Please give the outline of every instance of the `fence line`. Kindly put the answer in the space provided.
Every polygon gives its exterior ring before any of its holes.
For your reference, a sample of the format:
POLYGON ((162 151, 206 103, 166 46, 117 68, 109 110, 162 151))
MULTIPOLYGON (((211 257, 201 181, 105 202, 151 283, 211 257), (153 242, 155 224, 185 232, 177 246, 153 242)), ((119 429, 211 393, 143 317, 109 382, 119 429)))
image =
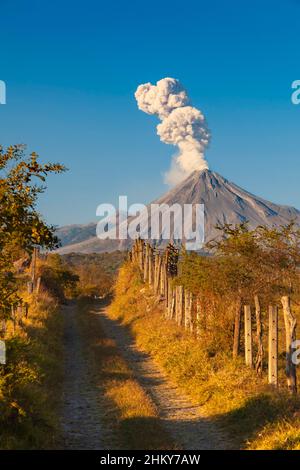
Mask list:
MULTIPOLYGON (((17 327, 22 327, 24 318, 28 318, 29 308, 29 303, 21 300, 12 305, 10 314, 7 318, 3 318, 1 322, 0 329, 0 337, 5 337, 7 328, 7 321, 12 321, 13 332, 16 332, 17 327)), ((39 247, 35 247, 32 254, 31 261, 29 269, 30 275, 30 279, 27 283, 27 293, 30 295, 34 294, 37 295, 39 294, 41 286, 41 276, 37 277, 36 273, 37 261, 40 255, 39 247)))
MULTIPOLYGON (((129 259, 138 265, 142 274, 144 282, 148 284, 165 305, 164 317, 175 322, 181 327, 200 338, 203 333, 200 322, 205 320, 201 307, 200 297, 181 285, 174 285, 173 281, 178 274, 178 268, 179 250, 170 243, 162 253, 154 249, 149 243, 145 243, 142 239, 136 239, 129 254, 129 259)), ((242 305, 241 299, 237 299, 234 324, 233 353, 234 358, 239 354, 239 349, 241 329, 241 320, 242 308, 244 312, 244 326, 245 364, 249 367, 254 368, 260 376, 263 370, 263 357, 264 353, 261 311, 258 296, 255 296, 256 339, 257 343, 257 358, 253 361, 253 333, 252 310, 250 305, 242 305)), ((296 322, 290 307, 290 300, 287 295, 281 298, 283 309, 286 337, 286 373, 288 389, 293 393, 297 393, 296 367, 292 360, 293 351, 292 344, 296 337, 296 322)), ((274 387, 278 387, 278 307, 270 304, 269 308, 268 331, 268 383, 274 387)))

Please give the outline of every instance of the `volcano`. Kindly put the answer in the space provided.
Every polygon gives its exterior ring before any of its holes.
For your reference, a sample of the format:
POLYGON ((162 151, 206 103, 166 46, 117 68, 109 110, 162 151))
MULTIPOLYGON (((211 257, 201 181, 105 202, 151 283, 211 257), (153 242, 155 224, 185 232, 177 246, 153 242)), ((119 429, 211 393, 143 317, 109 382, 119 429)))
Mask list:
MULTIPOLYGON (((293 220, 300 226, 300 211, 293 207, 275 204, 254 195, 236 185, 217 173, 207 169, 200 171, 194 171, 184 180, 161 197, 154 201, 155 204, 166 204, 170 206, 174 204, 204 204, 205 224, 205 243, 221 234, 216 228, 217 225, 222 225, 226 223, 234 225, 248 221, 250 229, 262 225, 270 227, 284 225, 293 220)), ((61 239, 62 247, 57 251, 62 254, 73 252, 89 253, 98 252, 110 252, 118 249, 125 250, 129 248, 130 241, 106 240, 99 240, 96 236, 96 223, 86 225, 74 225, 58 228, 56 234, 61 239)))

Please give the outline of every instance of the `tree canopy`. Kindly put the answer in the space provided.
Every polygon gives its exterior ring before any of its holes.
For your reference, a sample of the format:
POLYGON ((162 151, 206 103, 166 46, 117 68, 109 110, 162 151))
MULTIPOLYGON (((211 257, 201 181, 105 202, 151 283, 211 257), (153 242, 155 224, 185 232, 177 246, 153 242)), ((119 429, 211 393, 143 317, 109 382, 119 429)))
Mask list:
POLYGON ((11 304, 17 301, 17 281, 14 271, 13 262, 23 254, 30 255, 35 246, 52 249, 58 246, 58 240, 54 233, 54 227, 47 225, 36 208, 39 195, 45 191, 45 183, 49 174, 62 172, 66 169, 61 163, 41 163, 38 155, 34 153, 27 155, 25 145, 13 145, 6 148, 0 146, 0 274, 0 308, 3 313, 9 312, 11 304))

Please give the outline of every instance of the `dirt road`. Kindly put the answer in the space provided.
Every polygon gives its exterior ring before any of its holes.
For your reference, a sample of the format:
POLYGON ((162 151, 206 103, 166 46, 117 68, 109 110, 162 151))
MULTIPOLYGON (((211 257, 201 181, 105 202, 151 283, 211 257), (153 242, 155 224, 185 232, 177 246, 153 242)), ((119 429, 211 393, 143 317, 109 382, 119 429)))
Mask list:
POLYGON ((109 430, 104 426, 102 417, 104 412, 101 393, 97 388, 94 378, 94 372, 87 349, 87 344, 86 340, 83 336, 78 319, 78 309, 75 303, 63 308, 64 320, 64 372, 63 395, 61 424, 63 433, 62 440, 62 448, 67 449, 98 450, 106 448, 110 440, 110 435, 109 430))
POLYGON ((95 312, 98 316, 106 335, 115 340, 123 356, 134 371, 135 377, 138 381, 147 391, 150 395, 159 411, 160 417, 165 427, 176 443, 183 449, 203 450, 212 449, 229 449, 230 445, 221 431, 210 421, 204 417, 199 406, 194 406, 191 402, 166 376, 160 368, 156 365, 151 357, 139 350, 135 342, 124 326, 109 318, 105 307, 100 307, 95 312))
MULTIPOLYGON (((110 319, 105 306, 93 306, 90 311, 99 320, 99 330, 104 331, 106 337, 113 339, 126 362, 133 371, 135 379, 146 391, 156 405, 163 426, 180 448, 197 450, 216 449, 229 449, 230 445, 220 430, 209 420, 203 417, 200 407, 194 406, 191 402, 166 376, 148 355, 139 350, 135 342, 125 327, 110 319)), ((64 391, 62 421, 63 433, 63 448, 68 449, 112 449, 117 447, 109 428, 102 418, 105 411, 101 392, 94 379, 95 372, 88 359, 88 338, 83 338, 78 319, 78 309, 72 305, 65 308, 65 377, 63 387, 64 391)))

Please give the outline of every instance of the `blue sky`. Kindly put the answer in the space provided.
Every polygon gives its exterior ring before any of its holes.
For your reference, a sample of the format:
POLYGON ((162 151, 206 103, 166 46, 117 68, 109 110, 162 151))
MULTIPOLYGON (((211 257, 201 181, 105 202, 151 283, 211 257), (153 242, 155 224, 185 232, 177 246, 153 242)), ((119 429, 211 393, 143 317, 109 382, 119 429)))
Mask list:
POLYGON ((4 145, 26 142, 30 151, 36 151, 46 160, 63 161, 69 169, 67 174, 50 177, 47 191, 38 206, 48 222, 56 224, 81 223, 95 220, 96 206, 103 202, 115 203, 119 194, 127 194, 130 202, 149 202, 167 190, 162 175, 169 167, 174 148, 160 142, 155 129, 158 119, 138 111, 133 93, 140 83, 156 81, 167 76, 178 78, 187 89, 194 105, 204 112, 212 133, 212 141, 206 155, 211 168, 248 190, 275 202, 292 205, 300 209, 299 159, 300 135, 300 107, 291 104, 291 82, 300 78, 300 0, 247 1, 233 0, 139 1, 53 0, 49 2, 34 0, 1 0, 0 59, 0 78, 7 84, 7 104, 0 107, 0 142, 4 145))

